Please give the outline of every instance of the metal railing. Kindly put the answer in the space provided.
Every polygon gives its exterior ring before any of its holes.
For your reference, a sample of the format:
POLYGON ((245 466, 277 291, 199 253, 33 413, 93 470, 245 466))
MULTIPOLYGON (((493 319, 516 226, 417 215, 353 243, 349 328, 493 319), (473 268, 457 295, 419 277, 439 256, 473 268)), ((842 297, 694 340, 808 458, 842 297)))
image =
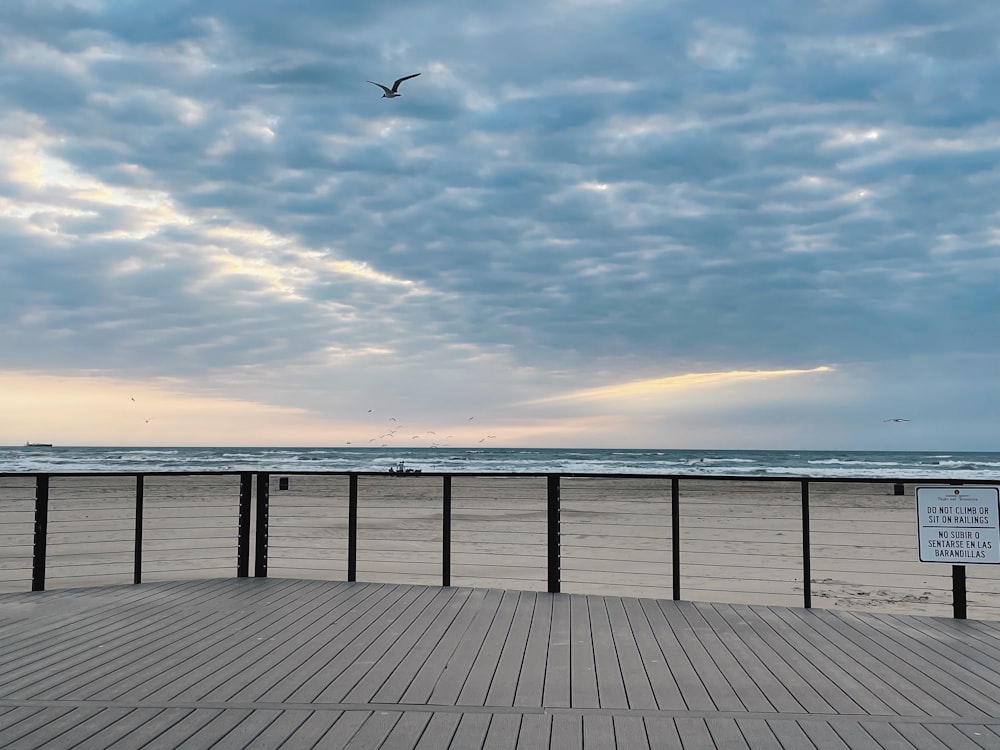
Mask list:
POLYGON ((884 611, 888 599, 896 611, 967 616, 971 605, 977 616, 1000 617, 1000 566, 941 565, 916 562, 914 497, 905 490, 915 484, 997 484, 986 480, 948 480, 658 475, 530 474, 435 474, 392 476, 370 472, 205 472, 132 474, 128 473, 0 474, 0 585, 17 583, 18 561, 30 556, 30 587, 40 592, 52 581, 66 586, 225 575, 336 578, 599 593, 802 606, 860 606, 884 611))

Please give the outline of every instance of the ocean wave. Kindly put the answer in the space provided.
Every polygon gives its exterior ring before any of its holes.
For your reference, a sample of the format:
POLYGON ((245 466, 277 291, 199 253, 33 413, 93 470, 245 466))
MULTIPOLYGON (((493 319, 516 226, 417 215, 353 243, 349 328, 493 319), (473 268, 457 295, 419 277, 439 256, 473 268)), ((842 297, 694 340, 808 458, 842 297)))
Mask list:
POLYGON ((814 451, 752 451, 585 449, 465 448, 257 448, 223 447, 218 448, 26 447, 0 448, 0 472, 17 473, 103 472, 260 471, 279 473, 283 471, 382 472, 402 459, 410 467, 429 473, 516 473, 629 474, 695 476, 773 476, 832 478, 895 478, 939 480, 983 479, 1000 482, 1000 453, 937 453, 814 451))
POLYGON ((896 461, 853 460, 847 459, 831 458, 829 459, 811 459, 806 462, 812 465, 832 465, 855 466, 895 466, 902 465, 896 461))

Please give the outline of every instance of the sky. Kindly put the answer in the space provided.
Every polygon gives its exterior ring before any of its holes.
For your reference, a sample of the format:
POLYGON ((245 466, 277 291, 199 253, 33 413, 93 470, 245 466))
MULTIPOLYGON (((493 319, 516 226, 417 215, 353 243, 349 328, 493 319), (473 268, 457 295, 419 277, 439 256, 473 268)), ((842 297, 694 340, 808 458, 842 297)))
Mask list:
POLYGON ((1000 450, 1000 18, 993 0, 496 0, 368 0, 364 2, 203 0, 5 0, 0 5, 0 445, 38 441, 80 445, 431 446, 877 450, 1000 450), (416 73, 390 100, 374 85, 416 73))

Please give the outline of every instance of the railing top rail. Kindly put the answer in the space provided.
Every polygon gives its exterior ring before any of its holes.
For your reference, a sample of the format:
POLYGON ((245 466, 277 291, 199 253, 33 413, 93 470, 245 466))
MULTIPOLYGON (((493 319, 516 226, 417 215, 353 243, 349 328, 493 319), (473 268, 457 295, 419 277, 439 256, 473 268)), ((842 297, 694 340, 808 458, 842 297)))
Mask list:
POLYGON ((634 479, 769 482, 851 483, 892 484, 975 484, 992 485, 1000 483, 1000 475, 995 479, 940 477, 891 476, 883 477, 857 476, 820 477, 805 475, 734 475, 671 473, 590 473, 551 471, 545 472, 489 472, 423 471, 414 474, 396 475, 383 471, 306 470, 259 469, 151 471, 56 471, 0 472, 0 478, 57 477, 104 477, 167 476, 171 477, 216 476, 239 476, 246 473, 288 476, 389 476, 402 479, 422 477, 486 477, 509 478, 546 478, 551 477, 609 479, 634 479))

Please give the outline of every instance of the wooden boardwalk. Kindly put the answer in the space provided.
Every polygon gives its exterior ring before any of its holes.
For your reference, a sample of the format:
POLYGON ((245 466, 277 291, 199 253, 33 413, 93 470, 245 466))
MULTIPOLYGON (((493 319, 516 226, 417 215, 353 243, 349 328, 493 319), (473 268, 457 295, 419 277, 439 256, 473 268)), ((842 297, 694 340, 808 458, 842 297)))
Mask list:
POLYGON ((1000 748, 1000 623, 994 622, 561 594, 362 583, 237 578, 0 595, 0 747, 6 748, 447 748, 846 748, 1000 748))

